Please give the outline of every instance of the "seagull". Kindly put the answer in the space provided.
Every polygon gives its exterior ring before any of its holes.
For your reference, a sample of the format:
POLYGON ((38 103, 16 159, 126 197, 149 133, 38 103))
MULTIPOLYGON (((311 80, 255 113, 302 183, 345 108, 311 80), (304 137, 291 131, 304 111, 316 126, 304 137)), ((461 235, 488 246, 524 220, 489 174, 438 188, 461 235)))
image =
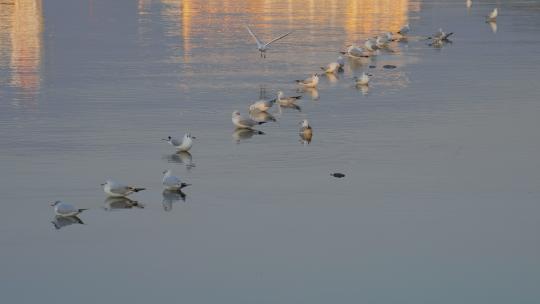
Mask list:
POLYGON ((52 205, 50 206, 54 206, 54 210, 56 215, 58 216, 67 217, 75 216, 88 209, 79 209, 74 207, 73 205, 72 205, 58 200, 50 204, 52 205))
POLYGON ((260 41, 257 37, 247 25, 245 26, 251 36, 255 39, 257 46, 257 47, 260 52, 261 59, 262 58, 266 58, 266 53, 265 53, 269 47, 270 44, 287 36, 293 32, 289 32, 279 37, 274 39, 267 43, 260 41))
POLYGON ((377 36, 375 41, 376 47, 380 49, 387 48, 390 40, 388 40, 387 36, 377 36))
POLYGON ((356 85, 364 86, 368 86, 369 84, 371 74, 369 74, 365 73, 364 71, 360 77, 360 78, 355 76, 354 78, 356 85))
POLYGON ((307 142, 308 144, 311 142, 312 136, 312 129, 307 119, 305 119, 299 124, 301 124, 301 128, 300 129, 299 134, 303 141, 307 142))
POLYGON ((390 32, 386 32, 385 34, 386 40, 390 42, 393 41, 394 41, 393 34, 390 32))
POLYGON ((397 33, 403 36, 407 35, 410 31, 410 29, 409 24, 405 24, 397 33))
POLYGON ((162 183, 165 188, 165 190, 173 191, 177 191, 181 190, 181 189, 191 185, 183 182, 177 177, 173 175, 172 174, 171 170, 167 170, 163 172, 164 176, 163 175, 162 183))
POLYGON ((347 50, 344 52, 342 52, 342 54, 357 58, 362 57, 369 57, 370 55, 365 52, 362 48, 357 46, 353 44, 353 45, 348 46, 347 50))
POLYGON ((300 85, 304 87, 311 88, 316 88, 318 84, 319 80, 319 78, 318 74, 313 74, 312 76, 304 80, 296 80, 296 82, 300 85))
POLYGON ((301 95, 295 96, 285 97, 283 91, 278 91, 276 101, 277 99, 278 104, 282 106, 289 106, 295 104, 296 101, 302 98, 302 96, 301 95))
POLYGON ((489 22, 495 22, 498 15, 498 8, 494 8, 492 12, 487 16, 486 17, 486 21, 489 22))
POLYGON ((180 152, 188 152, 191 148, 193 145, 193 139, 196 139, 196 137, 192 136, 191 133, 185 133, 185 134, 182 141, 180 141, 177 139, 170 136, 169 136, 165 139, 161 139, 167 142, 174 147, 180 152))
POLYGON ((472 0, 466 0, 466 7, 469 8, 472 6, 472 0))
POLYGON ((431 38, 435 40, 445 41, 449 41, 448 39, 452 34, 453 36, 453 32, 447 33, 446 33, 441 29, 443 28, 439 28, 438 32, 434 34, 431 38))
POLYGON ((372 40, 373 39, 367 39, 364 44, 365 49, 370 52, 374 52, 380 48, 375 44, 377 43, 372 40))
POLYGON ((260 100, 256 102, 249 106, 249 110, 250 112, 257 111, 265 112, 269 110, 273 105, 276 101, 275 99, 271 100, 260 100))
POLYGON ((339 56, 336 61, 339 65, 339 70, 340 72, 343 71, 345 63, 345 61, 343 57, 341 56, 339 56))
POLYGON ((108 179, 105 183, 101 184, 103 187, 104 192, 108 195, 114 197, 125 197, 135 192, 139 192, 140 191, 145 190, 145 188, 141 188, 125 185, 108 179))
POLYGON ((266 122, 258 122, 250 118, 248 118, 242 117, 239 111, 234 111, 232 114, 232 121, 235 126, 239 128, 246 129, 254 130, 253 127, 257 125, 259 125, 264 123, 266 122))
POLYGON ((334 73, 338 72, 338 71, 341 67, 340 63, 336 62, 332 62, 325 66, 320 68, 326 73, 334 73))

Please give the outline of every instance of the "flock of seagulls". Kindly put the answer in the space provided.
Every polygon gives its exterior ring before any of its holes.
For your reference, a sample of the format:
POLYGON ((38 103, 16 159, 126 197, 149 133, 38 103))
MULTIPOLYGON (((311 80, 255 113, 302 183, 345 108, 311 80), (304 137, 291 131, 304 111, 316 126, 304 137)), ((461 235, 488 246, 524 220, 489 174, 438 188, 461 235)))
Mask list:
MULTIPOLYGON (((405 24, 395 34, 400 36, 396 38, 391 31, 365 40, 361 47, 353 43, 347 47, 336 60, 320 68, 324 74, 330 75, 343 72, 345 64, 344 56, 354 59, 373 57, 380 50, 385 50, 393 52, 390 48, 390 42, 399 41, 407 41, 408 35, 411 31, 409 24, 405 24)), ((301 99, 302 95, 292 96, 285 96, 283 91, 278 91, 276 98, 269 100, 258 100, 248 107, 249 117, 242 116, 236 109, 232 114, 232 122, 236 128, 235 132, 240 138, 243 132, 254 132, 258 134, 265 134, 254 128, 276 118, 267 112, 276 104, 280 107, 300 109, 296 102, 301 99)), ((108 178, 102 185, 104 193, 108 196, 106 202, 110 209, 119 208, 130 208, 134 207, 143 208, 141 204, 128 198, 132 194, 145 190, 145 188, 121 183, 108 178)), ((191 185, 183 181, 169 170, 164 170, 162 180, 164 210, 169 211, 172 207, 172 202, 179 199, 186 199, 182 189, 191 185)), ((50 204, 54 207, 55 218, 52 223, 57 229, 72 224, 84 224, 78 215, 87 209, 78 208, 71 204, 58 200, 50 204)), ((169 136, 162 140, 174 147, 180 158, 188 156, 190 163, 192 158, 188 151, 193 147, 195 137, 188 132, 180 139, 169 136)), ((248 32, 255 40, 261 58, 266 58, 266 52, 271 44, 290 35, 292 31, 273 39, 266 43, 262 42, 254 33, 249 26, 245 25, 248 32)), ((302 142, 308 144, 312 141, 313 129, 308 120, 304 119, 300 123, 299 135, 302 142)), ((438 47, 450 41, 449 38, 454 32, 447 33, 440 29, 434 35, 425 38, 432 41, 428 45, 438 47)), ((317 89, 321 75, 316 73, 303 80, 294 80, 300 87, 306 89, 317 89)), ((353 76, 355 85, 364 88, 369 85, 371 74, 364 72, 359 76, 353 76)), ((488 23, 496 22, 498 15, 498 8, 494 8, 485 18, 488 23)), ((346 176, 341 173, 330 174, 338 179, 346 176)), ((472 0, 467 0, 466 4, 469 9, 472 5, 472 0)))

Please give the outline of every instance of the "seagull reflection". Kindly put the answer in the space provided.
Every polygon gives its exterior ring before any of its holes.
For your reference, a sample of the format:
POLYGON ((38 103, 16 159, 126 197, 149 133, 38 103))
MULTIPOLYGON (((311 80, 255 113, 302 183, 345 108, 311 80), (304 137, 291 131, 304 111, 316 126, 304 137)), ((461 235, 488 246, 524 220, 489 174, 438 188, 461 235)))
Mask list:
POLYGON ((355 85, 356 89, 360 91, 364 96, 368 95, 370 88, 369 86, 365 85, 355 85))
POLYGON ((162 204, 165 211, 167 212, 172 210, 172 204, 179 201, 185 201, 186 197, 186 194, 180 190, 176 191, 164 190, 162 194, 163 195, 163 199, 162 204))
POLYGON ((299 105, 292 103, 288 104, 282 105, 278 105, 279 112, 281 115, 282 109, 293 109, 298 111, 301 112, 301 107, 299 105))
POLYGON ((494 21, 489 21, 491 22, 487 22, 490 26, 493 33, 497 33, 497 23, 494 21))
POLYGON ((193 163, 192 158, 192 154, 188 152, 177 152, 177 153, 170 155, 165 155, 163 158, 167 160, 168 162, 173 163, 184 164, 188 170, 193 169, 191 168, 196 167, 195 163, 193 163))
POLYGON ((249 139, 255 135, 264 135, 265 133, 261 131, 249 129, 242 128, 238 128, 233 132, 232 136, 236 143, 240 143, 241 141, 249 139))
POLYGON ((268 121, 276 122, 276 118, 272 115, 266 112, 262 111, 255 111, 257 110, 249 112, 249 115, 251 119, 259 123, 264 122, 270 122, 268 121))
POLYGON ((76 216, 55 216, 54 218, 51 222, 57 230, 58 230, 64 227, 75 224, 84 224, 84 223, 81 219, 76 216))
POLYGON ((319 92, 317 88, 304 88, 302 89, 298 89, 297 91, 298 93, 302 93, 309 94, 312 100, 315 101, 319 100, 319 92))
POLYGON ((124 197, 109 197, 105 199, 103 209, 107 211, 117 210, 121 209, 144 208, 144 205, 128 198, 124 197))
POLYGON ((337 75, 334 73, 327 73, 326 75, 325 73, 327 80, 328 78, 329 83, 333 84, 337 83, 338 79, 339 79, 337 75))

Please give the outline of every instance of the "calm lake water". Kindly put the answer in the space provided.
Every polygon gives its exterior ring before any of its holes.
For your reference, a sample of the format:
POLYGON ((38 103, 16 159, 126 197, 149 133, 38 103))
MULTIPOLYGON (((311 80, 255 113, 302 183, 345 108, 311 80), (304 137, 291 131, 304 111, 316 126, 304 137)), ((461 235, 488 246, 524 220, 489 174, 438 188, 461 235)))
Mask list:
POLYGON ((0 4, 0 196, 0 293, 4 303, 168 303, 540 303, 540 257, 540 174, 539 1, 475 1, 468 10, 464 1, 351 0, 337 1, 205 1, 201 0, 77 1, 3 0, 0 4), (382 53, 373 60, 348 61, 344 73, 335 78, 323 77, 318 91, 302 92, 301 112, 289 109, 271 111, 278 121, 261 126, 264 136, 236 132, 231 122, 231 111, 247 112, 247 105, 261 97, 273 98, 278 90, 298 95, 294 79, 303 79, 334 59, 346 45, 388 31, 395 31, 410 22, 413 37, 407 43, 393 43, 394 53, 382 53), (139 203, 132 208, 123 200, 107 200, 100 186, 107 177, 149 188, 130 197, 139 203), (88 209, 79 217, 85 225, 57 220, 49 203, 60 199, 88 209), (194 186, 185 189, 186 196, 162 194, 161 173, 168 168, 194 186), (178 155, 161 139, 169 135, 180 136, 189 129, 197 138, 190 155, 178 155), (265 41, 294 29, 294 33, 276 43, 263 60, 243 25, 248 24, 265 41), (434 49, 422 38, 441 28, 454 33, 453 43, 434 49), (299 143, 298 122, 309 119, 315 131, 310 145, 299 143), (365 70, 374 75, 368 91, 356 89, 351 79, 365 70), (501 12, 496 26, 486 24, 483 17, 497 5, 501 12), (348 175, 341 180, 329 176, 332 171, 348 175))

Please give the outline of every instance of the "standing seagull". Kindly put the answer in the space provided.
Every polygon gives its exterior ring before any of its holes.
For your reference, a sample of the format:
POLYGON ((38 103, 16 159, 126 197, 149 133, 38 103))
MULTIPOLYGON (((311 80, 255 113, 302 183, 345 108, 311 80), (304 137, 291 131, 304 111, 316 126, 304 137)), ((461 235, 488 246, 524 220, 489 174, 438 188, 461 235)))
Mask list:
POLYGON ((188 152, 191 148, 193 145, 193 141, 196 137, 192 136, 190 133, 186 133, 184 136, 182 141, 179 140, 170 136, 169 136, 165 139, 161 139, 165 141, 166 141, 180 152, 188 152))
POLYGON ((487 16, 486 17, 486 21, 489 22, 495 22, 498 15, 498 8, 494 8, 492 12, 487 16))
POLYGON ((54 210, 56 215, 58 216, 65 217, 70 217, 78 215, 78 214, 87 209, 79 209, 74 207, 73 205, 69 204, 60 201, 56 201, 52 203, 51 202, 51 206, 54 206, 54 210))
POLYGON ((269 47, 270 44, 287 36, 293 32, 289 32, 279 37, 274 39, 267 43, 260 41, 257 37, 247 25, 245 26, 251 36, 255 39, 257 46, 257 47, 260 52, 261 59, 262 58, 266 58, 266 53, 265 53, 269 47))
POLYGON ((140 191, 145 190, 145 188, 140 188, 126 185, 107 179, 106 183, 102 184, 104 192, 108 195, 114 197, 125 197, 135 192, 139 192, 140 191))
POLYGON ((311 142, 312 136, 312 131, 313 131, 307 119, 306 119, 301 122, 301 127, 299 133, 300 136, 303 141, 309 144, 311 142))
POLYGON ((309 88, 316 88, 318 84, 319 80, 319 78, 318 74, 313 74, 312 76, 304 80, 296 80, 297 83, 302 86, 309 88))
POLYGON ((171 170, 167 170, 163 172, 164 176, 163 175, 162 183, 166 190, 171 191, 179 191, 183 188, 191 185, 183 182, 177 177, 173 175, 172 174, 171 170))
POLYGON ((250 118, 248 118, 242 117, 239 111, 234 111, 232 115, 232 121, 234 125, 238 128, 243 129, 247 129, 254 130, 253 127, 257 125, 259 125, 265 123, 264 121, 258 122, 250 118))
POLYGON ((410 31, 410 29, 409 24, 405 24, 397 33, 403 36, 406 36, 410 31))

